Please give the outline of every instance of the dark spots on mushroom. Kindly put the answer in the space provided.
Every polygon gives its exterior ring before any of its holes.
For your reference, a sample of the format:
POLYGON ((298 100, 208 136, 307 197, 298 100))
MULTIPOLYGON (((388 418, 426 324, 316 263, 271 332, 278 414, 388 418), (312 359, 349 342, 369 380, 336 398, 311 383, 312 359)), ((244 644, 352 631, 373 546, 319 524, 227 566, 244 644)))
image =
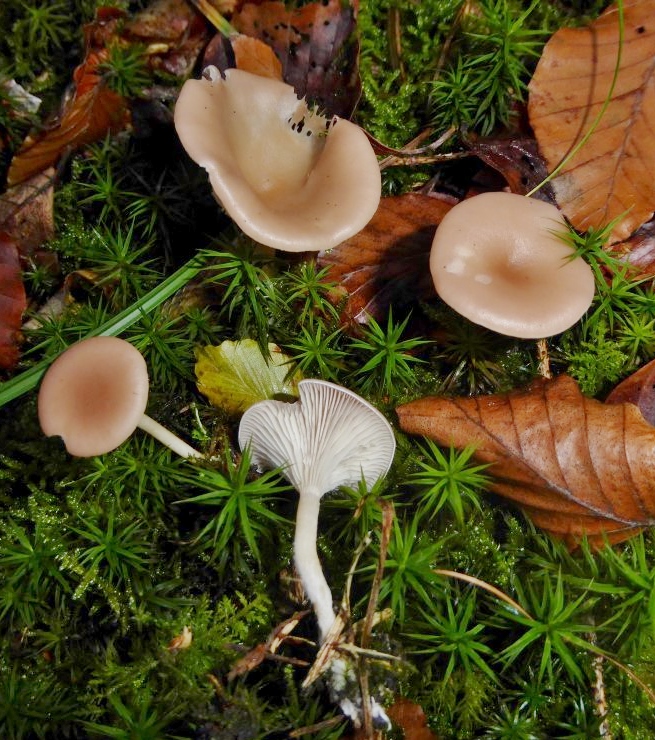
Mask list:
POLYGON ((312 131, 308 129, 306 133, 306 136, 311 136, 312 132, 312 131))
POLYGON ((298 133, 301 133, 304 127, 305 123, 305 119, 303 118, 297 123, 295 131, 296 129, 298 133))
POLYGON ((646 32, 646 27, 642 25, 636 28, 636 33, 641 35, 642 34, 646 32))
POLYGON ((323 25, 325 27, 329 26, 331 22, 330 20, 324 20, 323 25))
POLYGON ((292 42, 289 46, 289 55, 294 58, 297 56, 298 50, 298 44, 292 42))

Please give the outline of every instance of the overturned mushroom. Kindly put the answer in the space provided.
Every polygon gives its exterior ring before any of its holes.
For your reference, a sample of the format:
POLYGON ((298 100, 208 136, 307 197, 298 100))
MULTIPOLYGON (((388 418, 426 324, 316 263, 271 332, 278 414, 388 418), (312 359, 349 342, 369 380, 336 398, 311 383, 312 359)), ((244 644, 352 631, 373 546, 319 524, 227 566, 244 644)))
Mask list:
POLYGON ((207 170, 214 192, 227 212, 247 235, 265 245, 285 251, 316 251, 333 247, 360 231, 375 213, 380 200, 381 180, 377 159, 364 132, 355 124, 337 117, 327 119, 308 108, 289 84, 236 69, 227 69, 223 77, 215 67, 208 67, 202 80, 187 80, 180 93, 175 110, 175 125, 179 138, 191 158, 207 170))
POLYGON ((460 202, 447 213, 438 227, 432 244, 430 268, 437 292, 446 303, 471 321, 503 334, 520 338, 543 338, 562 332, 578 321, 591 304, 595 287, 593 274, 588 264, 580 257, 575 257, 573 251, 560 237, 566 230, 566 223, 556 207, 545 202, 506 192, 493 192, 479 195, 460 202))
POLYGON ((321 639, 325 638, 335 618, 331 592, 322 570, 316 548, 316 542, 320 499, 326 493, 340 486, 356 486, 362 477, 370 486, 387 473, 393 459, 396 443, 391 426, 379 411, 351 391, 323 380, 309 379, 299 382, 300 401, 294 404, 269 400, 254 404, 243 415, 239 429, 239 443, 242 449, 249 445, 254 464, 267 468, 283 466, 283 473, 298 491, 299 497, 294 544, 294 561, 305 591, 312 603, 317 617, 321 639))
POLYGON ((52 363, 43 378, 38 395, 38 415, 42 430, 48 436, 61 436, 70 455, 85 457, 103 454, 114 449, 124 442, 138 427, 149 433, 182 457, 201 457, 200 453, 145 414, 149 389, 146 363, 140 352, 128 342, 117 337, 99 336, 80 341, 71 346, 52 363))

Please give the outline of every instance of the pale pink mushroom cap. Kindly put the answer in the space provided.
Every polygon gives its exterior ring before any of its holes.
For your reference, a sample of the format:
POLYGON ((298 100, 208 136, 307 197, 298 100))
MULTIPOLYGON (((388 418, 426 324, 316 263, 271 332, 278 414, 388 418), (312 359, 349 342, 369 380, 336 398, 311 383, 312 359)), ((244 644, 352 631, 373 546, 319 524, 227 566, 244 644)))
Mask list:
POLYGON ((70 347, 53 362, 43 378, 38 395, 38 415, 43 432, 48 436, 61 436, 69 454, 84 457, 98 455, 115 449, 134 432, 145 411, 149 389, 147 366, 141 353, 127 341, 114 337, 101 336, 84 340, 70 347))
POLYGON ((377 158, 364 132, 354 123, 335 117, 329 120, 309 110, 304 100, 299 99, 291 85, 236 69, 227 69, 223 79, 216 68, 208 67, 203 78, 184 82, 175 109, 175 125, 180 141, 192 159, 207 170, 212 187, 221 204, 244 233, 262 244, 285 251, 316 251, 333 247, 360 231, 374 215, 380 201, 381 179, 377 158))
POLYGON ((582 258, 573 256, 573 249, 558 236, 566 232, 566 222, 556 207, 543 201, 505 192, 492 192, 475 196, 461 202, 448 212, 438 227, 432 244, 430 268, 437 292, 448 305, 473 322, 506 335, 521 338, 544 338, 564 331, 579 320, 592 303, 595 287, 592 270, 582 258))

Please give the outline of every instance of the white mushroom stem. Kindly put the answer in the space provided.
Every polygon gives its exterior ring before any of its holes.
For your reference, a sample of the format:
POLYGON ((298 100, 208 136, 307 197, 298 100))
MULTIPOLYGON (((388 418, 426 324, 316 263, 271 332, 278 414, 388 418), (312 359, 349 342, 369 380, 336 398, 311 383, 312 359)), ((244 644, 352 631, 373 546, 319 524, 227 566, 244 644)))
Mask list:
POLYGON ((312 603, 317 619, 321 643, 335 620, 331 591, 324 574, 318 555, 316 546, 320 503, 320 493, 316 491, 307 491, 300 494, 297 512, 294 545, 294 562, 304 588, 306 595, 312 603))
POLYGON ((146 432, 163 444, 182 457, 187 458, 192 457, 199 458, 203 455, 152 418, 144 413, 136 426, 146 432))

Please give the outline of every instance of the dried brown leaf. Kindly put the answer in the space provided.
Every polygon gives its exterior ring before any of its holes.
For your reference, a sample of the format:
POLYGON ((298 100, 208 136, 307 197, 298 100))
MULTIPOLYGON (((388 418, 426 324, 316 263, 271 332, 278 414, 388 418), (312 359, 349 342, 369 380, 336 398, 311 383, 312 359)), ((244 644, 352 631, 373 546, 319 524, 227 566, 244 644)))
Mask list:
POLYGON ((640 368, 625 379, 613 389, 606 399, 606 403, 631 403, 637 406, 648 423, 655 427, 655 359, 640 368))
MULTIPOLYGON (((624 5, 625 29, 619 77, 608 107, 592 136, 552 182, 555 197, 563 212, 576 228, 582 230, 606 225, 617 217, 624 217, 613 233, 615 240, 624 239, 649 218, 655 209, 655 181, 652 176, 655 165, 655 130, 652 124, 655 111, 655 0, 625 0, 624 5)), ((562 28, 547 43, 529 87, 529 117, 541 150, 551 170, 564 158, 574 145, 590 128, 601 108, 610 89, 619 47, 618 9, 614 4, 587 28, 562 28)))
POLYGON ((400 426, 407 433, 427 436, 441 445, 462 448, 472 444, 476 447, 475 457, 479 462, 491 464, 492 490, 518 504, 536 525, 573 545, 586 535, 592 544, 601 545, 603 541, 618 542, 655 523, 655 429, 645 421, 638 408, 630 403, 606 404, 583 396, 574 380, 566 375, 551 381, 538 381, 524 391, 473 398, 425 398, 398 407, 400 426))
POLYGON ((396 725, 403 730, 405 740, 438 740, 438 736, 429 729, 426 716, 421 706, 403 697, 398 697, 388 709, 387 712, 390 720, 396 725))
POLYGON ((361 94, 361 85, 358 73, 358 44, 356 36, 356 7, 340 0, 325 0, 321 2, 314 2, 298 8, 286 8, 284 2, 247 3, 232 16, 231 22, 238 31, 268 44, 282 63, 283 80, 294 87, 299 96, 306 97, 329 116, 334 114, 347 118, 351 116, 361 94))
POLYGON ((105 86, 98 69, 108 57, 107 49, 102 46, 113 33, 122 14, 107 10, 92 24, 85 26, 87 52, 84 62, 74 70, 73 77, 75 91, 65 104, 59 120, 50 129, 27 137, 21 148, 12 160, 7 179, 10 186, 22 182, 56 164, 62 154, 93 142, 109 133, 121 130, 128 124, 130 118, 127 100, 105 86))
MULTIPOLYGON (((483 161, 502 175, 507 182, 511 192, 525 195, 544 180, 548 173, 545 164, 534 139, 514 137, 503 139, 473 139, 468 142, 469 149, 483 161)), ((546 200, 551 200, 548 187, 538 191, 537 196, 546 200)))
POLYGON ((19 342, 22 315, 26 307, 26 296, 22 280, 17 246, 14 242, 6 233, 0 232, 0 368, 7 370, 14 368, 19 358, 19 342))
POLYGON ((49 169, 9 189, 0 196, 0 228, 8 233, 16 243, 21 256, 25 257, 31 254, 46 241, 54 238, 54 170, 49 169))
POLYGON ((405 195, 383 198, 375 215, 366 227, 355 236, 329 251, 318 253, 319 267, 330 267, 328 279, 340 286, 339 296, 346 295, 343 321, 365 323, 370 315, 378 321, 383 319, 391 303, 401 306, 417 300, 433 297, 435 292, 429 269, 429 254, 437 225, 453 205, 426 195, 410 193, 405 195))

